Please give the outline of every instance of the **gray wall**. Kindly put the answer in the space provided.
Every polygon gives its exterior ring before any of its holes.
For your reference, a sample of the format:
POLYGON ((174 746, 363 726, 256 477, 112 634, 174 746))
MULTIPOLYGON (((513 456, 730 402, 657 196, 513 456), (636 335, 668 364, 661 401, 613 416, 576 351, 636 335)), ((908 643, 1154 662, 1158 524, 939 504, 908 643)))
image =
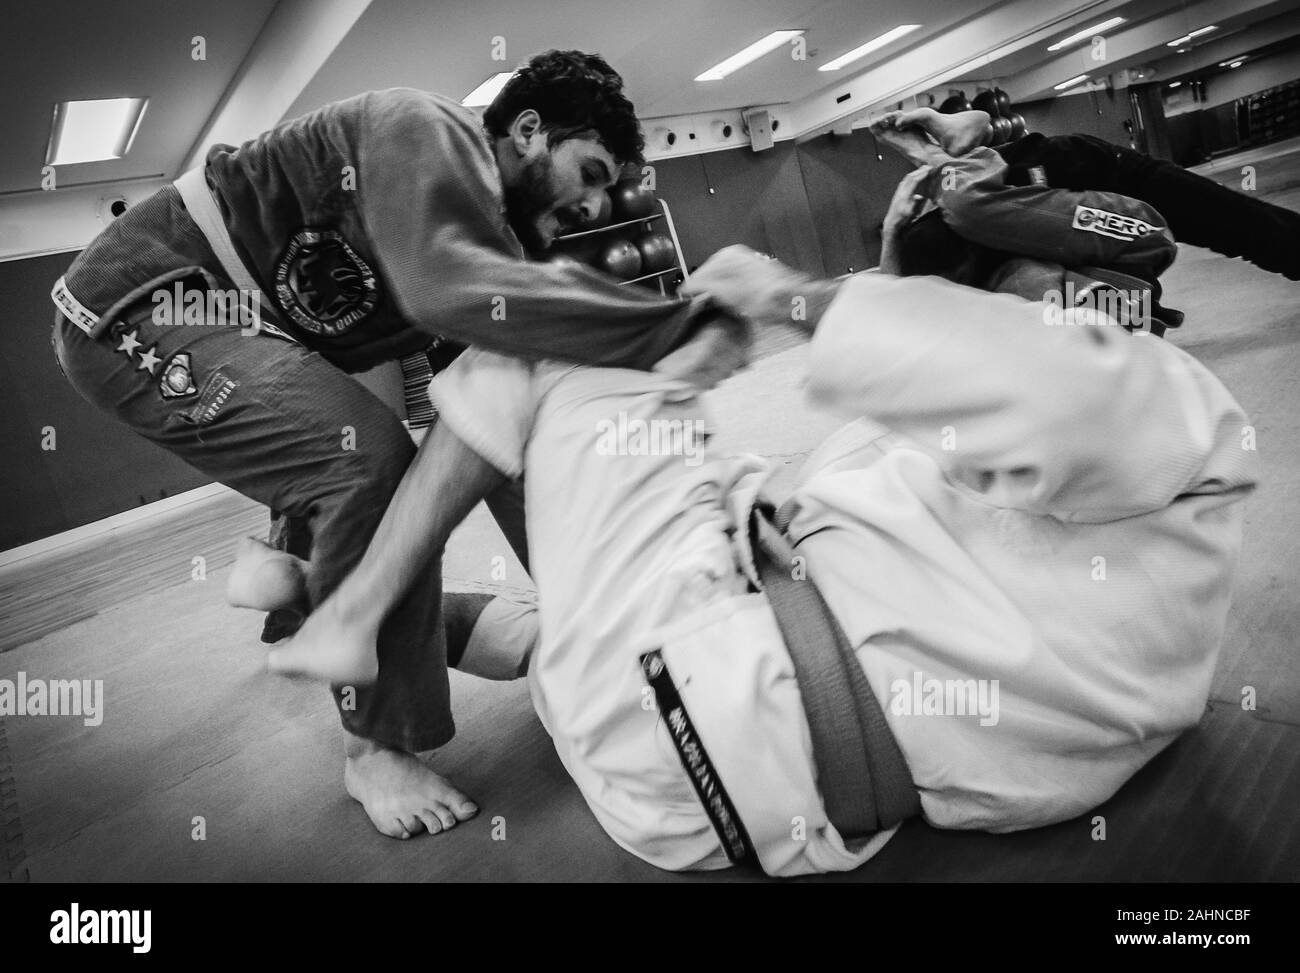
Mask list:
POLYGON ((0 549, 7 549, 72 528, 202 485, 207 479, 159 447, 153 445, 83 400, 63 378, 52 352, 50 337, 55 311, 48 295, 51 287, 77 254, 71 253, 0 263, 0 447, 4 451, 0 488, 0 549), (54 428, 56 450, 42 450, 43 428, 54 428))

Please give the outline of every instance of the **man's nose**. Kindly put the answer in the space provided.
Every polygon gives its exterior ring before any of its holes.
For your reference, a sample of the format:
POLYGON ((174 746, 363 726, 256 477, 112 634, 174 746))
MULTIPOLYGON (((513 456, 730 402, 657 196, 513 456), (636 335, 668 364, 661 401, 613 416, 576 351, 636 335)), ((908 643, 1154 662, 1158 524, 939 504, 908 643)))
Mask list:
POLYGON ((598 217, 604 200, 605 193, 604 189, 592 189, 583 198, 580 207, 584 222, 592 222, 598 217))

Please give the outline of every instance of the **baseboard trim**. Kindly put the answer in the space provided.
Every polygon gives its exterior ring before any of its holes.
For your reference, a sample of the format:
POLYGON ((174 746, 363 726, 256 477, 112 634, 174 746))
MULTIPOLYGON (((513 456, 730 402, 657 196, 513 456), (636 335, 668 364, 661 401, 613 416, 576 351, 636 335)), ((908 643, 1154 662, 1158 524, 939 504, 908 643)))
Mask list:
POLYGON ((0 568, 74 544, 95 538, 111 532, 161 515, 185 506, 235 491, 219 483, 213 483, 169 497, 18 547, 0 553, 0 568))

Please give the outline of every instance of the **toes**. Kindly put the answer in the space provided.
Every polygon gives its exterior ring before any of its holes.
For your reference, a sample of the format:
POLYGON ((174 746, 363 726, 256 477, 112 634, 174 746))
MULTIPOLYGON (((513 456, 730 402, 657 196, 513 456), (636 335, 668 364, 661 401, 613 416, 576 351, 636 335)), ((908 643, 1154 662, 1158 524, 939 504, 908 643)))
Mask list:
POLYGON ((478 813, 479 809, 473 802, 466 799, 462 803, 450 805, 457 820, 464 821, 471 819, 478 813))
POLYGON ((372 816, 371 821, 377 831, 388 837, 398 839, 404 839, 410 836, 402 823, 398 818, 377 818, 372 816))
POLYGON ((404 837, 408 838, 417 835, 425 830, 425 823, 418 814, 405 814, 398 818, 399 822, 402 826, 405 832, 404 837))
POLYGON ((440 832, 451 825, 446 823, 444 816, 446 813, 444 808, 441 813, 430 808, 426 808, 418 812, 418 817, 429 834, 436 834, 440 832))
POLYGON ((450 809, 458 820, 466 820, 478 813, 478 808, 470 798, 449 783, 440 779, 442 785, 437 788, 436 803, 450 809))
POLYGON ((444 829, 449 829, 454 827, 457 823, 457 819, 450 809, 440 804, 434 806, 434 812, 441 823, 444 829))

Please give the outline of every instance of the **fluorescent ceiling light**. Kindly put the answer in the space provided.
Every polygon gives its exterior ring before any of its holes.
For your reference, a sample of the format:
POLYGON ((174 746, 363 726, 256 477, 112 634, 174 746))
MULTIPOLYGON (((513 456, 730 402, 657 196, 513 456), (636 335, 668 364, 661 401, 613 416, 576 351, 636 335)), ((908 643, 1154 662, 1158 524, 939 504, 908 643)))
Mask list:
POLYGON ((1232 62, 1227 66, 1230 68, 1237 68, 1243 63, 1242 60, 1237 60, 1232 62))
POLYGON ((1075 85, 1088 79, 1088 74, 1082 74, 1062 82, 1053 86, 1055 90, 1062 90, 1075 85))
POLYGON ((834 71, 875 51, 920 28, 920 24, 905 24, 897 27, 855 48, 827 63, 819 67, 818 71, 834 71))
POLYGON ((1216 25, 1210 25, 1190 32, 1174 40, 1167 42, 1166 46, 1175 47, 1181 44, 1185 43, 1194 38, 1218 29, 1216 25))
POLYGON ((62 102, 55 106, 51 135, 46 154, 46 164, 61 165, 118 159, 129 151, 148 102, 148 98, 118 98, 62 102))
POLYGON ((513 76, 514 72, 500 72, 488 78, 462 99, 461 104, 466 107, 484 107, 490 104, 500 92, 508 81, 513 76))
POLYGON ((723 79, 735 71, 805 33, 805 29, 791 29, 774 31, 695 77, 694 81, 715 81, 723 79))
POLYGON ((1126 18, 1117 16, 1103 21, 1069 36, 1048 47, 1048 52, 1054 52, 1079 41, 1090 38, 1100 32, 1124 22, 1126 18))
POLYGON ((1182 82, 1180 81, 1176 81, 1169 84, 1168 87, 1172 89, 1181 86, 1182 82))
POLYGON ((1239 64, 1245 61, 1249 55, 1244 55, 1228 59, 1218 63, 1218 67, 1228 67, 1235 63, 1235 64, 1239 64))

